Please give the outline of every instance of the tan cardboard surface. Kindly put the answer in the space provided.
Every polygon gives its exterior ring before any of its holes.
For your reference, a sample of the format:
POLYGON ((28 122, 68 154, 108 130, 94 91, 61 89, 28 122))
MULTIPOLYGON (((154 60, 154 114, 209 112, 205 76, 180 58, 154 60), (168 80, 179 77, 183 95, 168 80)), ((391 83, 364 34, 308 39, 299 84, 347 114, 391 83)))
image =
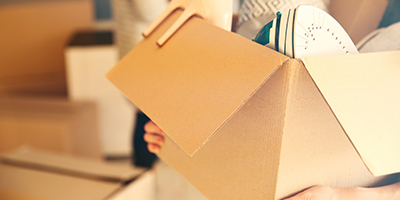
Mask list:
POLYGON ((322 184, 337 187, 368 186, 379 185, 393 181, 396 177, 374 177, 368 170, 339 124, 326 102, 301 62, 296 60, 289 60, 284 63, 246 104, 223 126, 207 144, 192 157, 188 155, 175 143, 168 136, 159 156, 180 173, 209 199, 280 199, 314 185, 322 184))
POLYGON ((339 56, 304 58, 303 60, 309 72, 334 113, 366 164, 372 173, 377 176, 385 174, 395 173, 400 171, 400 145, 397 144, 400 140, 400 124, 397 119, 400 119, 400 51, 388 52, 361 54, 345 56, 339 56))
POLYGON ((22 200, 46 200, 46 199, 38 197, 36 197, 28 195, 15 192, 10 191, 6 191, 2 189, 0 189, 0 197, 5 199, 22 200))
POLYGON ((5 89, 0 91, 0 95, 12 93, 24 94, 55 95, 66 96, 67 92, 66 89, 64 59, 64 48, 69 38, 78 29, 89 29, 93 28, 94 16, 94 5, 93 1, 87 0, 77 0, 71 1, 67 0, 53 1, 27 1, 1 1, 0 12, 0 27, 3 27, 0 33, 0 86, 5 89))
POLYGON ((286 92, 287 83, 285 81, 288 69, 280 68, 275 73, 260 89, 215 135, 207 144, 192 157, 188 155, 175 143, 168 136, 159 156, 181 174, 210 200, 225 199, 240 200, 269 199, 273 199, 275 193, 279 160, 279 155, 281 148, 281 136, 283 128, 286 92))
POLYGON ((27 200, 37 199, 48 200, 72 200, 104 199, 119 188, 121 184, 114 182, 99 181, 75 177, 62 175, 35 170, 18 167, 2 164, 0 164, 0 199, 4 199, 8 198, 13 199, 18 199, 16 198, 27 200))
MULTIPOLYGON (((311 186, 321 184, 337 187, 372 186, 392 182, 395 176, 372 176, 350 141, 329 104, 314 82, 313 73, 309 74, 301 61, 289 59, 274 51, 264 48, 260 48, 252 42, 238 37, 233 33, 222 31, 194 17, 172 39, 166 45, 181 44, 181 48, 169 48, 168 57, 161 53, 165 45, 161 50, 155 48, 153 43, 146 44, 151 38, 145 40, 128 55, 110 74, 110 80, 159 125, 168 135, 159 156, 180 173, 209 199, 280 199, 311 186), (215 90, 211 85, 217 83, 204 74, 216 71, 219 67, 203 68, 209 72, 199 72, 192 68, 194 74, 201 75, 201 84, 210 87, 206 89, 191 83, 191 89, 196 86, 197 90, 188 90, 181 86, 191 81, 181 75, 182 71, 168 65, 173 62, 173 67, 184 61, 187 66, 197 65, 207 59, 216 57, 225 58, 225 63, 218 59, 212 60, 235 72, 221 70, 219 75, 224 81, 229 80, 237 87, 229 92, 241 93, 243 84, 255 84, 251 78, 247 81, 238 81, 236 71, 245 67, 250 71, 257 68, 261 62, 266 69, 270 69, 253 93, 249 92, 248 101, 238 102, 239 96, 234 96, 235 105, 220 107, 210 105, 207 101, 214 97, 223 99, 228 105, 232 96, 224 91, 215 90), (202 133, 204 137, 213 136, 204 146, 193 155, 188 150, 200 143, 201 139, 185 140, 184 137, 191 137, 202 133), (175 115, 179 105, 188 112, 195 115, 201 115, 220 122, 211 125, 204 120, 186 115, 175 115), (210 52, 213 56, 202 57, 197 48, 189 48, 187 43, 193 46, 207 44, 210 52), (212 33, 213 37, 197 35, 195 40, 188 34, 201 29, 205 35, 212 33), (223 113, 232 108, 229 116, 210 114, 209 107, 223 113), (155 66, 148 66, 143 63, 159 65, 163 64, 163 68, 157 66, 162 73, 156 71, 155 66), (214 43, 226 47, 229 52, 220 48, 212 48, 214 43), (145 82, 146 86, 142 83, 146 78, 163 84, 145 82), (196 55, 182 59, 182 53, 196 55), (212 131, 207 134, 198 132, 199 126, 204 131, 212 131), (165 97, 167 91, 175 97, 165 97), (181 132, 169 133, 175 128, 181 132), (164 59, 155 63, 152 59, 164 59), (256 63, 241 58, 250 58, 256 63), (177 105, 171 106, 173 99, 177 105), (144 61, 136 63, 135 59, 144 61), (168 75, 168 81, 163 80, 168 75), (192 112, 193 108, 199 112, 192 112), (146 87, 143 90, 137 87, 146 87)), ((333 59, 323 58, 311 58, 316 68, 325 65, 333 59)), ((333 68, 340 64, 350 65, 345 60, 329 66, 333 68)), ((169 25, 168 19, 164 26, 169 25)))
POLYGON ((156 41, 181 13, 175 11, 151 36, 140 43, 126 56, 120 62, 108 75, 109 80, 114 84, 133 102, 140 108, 157 124, 184 150, 191 155, 210 139, 219 128, 257 91, 259 87, 280 64, 288 58, 280 54, 271 54, 272 50, 264 47, 235 34, 227 34, 228 32, 217 27, 208 25, 205 21, 195 17, 190 19, 162 48, 157 46, 156 41))
POLYGON ((26 167, 31 167, 37 169, 46 170, 50 172, 60 173, 95 179, 107 180, 121 182, 131 180, 143 173, 146 169, 115 165, 101 161, 82 157, 72 156, 29 148, 23 147, 1 156, 2 161, 11 164, 26 167))
POLYGON ((288 94, 286 100, 286 105, 284 127, 282 137, 282 145, 279 162, 279 168, 276 193, 275 199, 280 199, 290 194, 304 189, 314 185, 327 185, 335 187, 369 186, 378 185, 395 181, 389 176, 375 177, 370 173, 335 117, 301 61, 291 60, 292 64, 290 66, 284 65, 287 69, 288 73, 288 94))
POLYGON ((42 149, 58 152, 101 159, 102 155, 97 120, 97 108, 95 104, 91 102, 72 102, 62 98, 44 98, 22 97, 8 97, 0 98, 0 152, 10 151, 22 145, 27 144, 42 149))

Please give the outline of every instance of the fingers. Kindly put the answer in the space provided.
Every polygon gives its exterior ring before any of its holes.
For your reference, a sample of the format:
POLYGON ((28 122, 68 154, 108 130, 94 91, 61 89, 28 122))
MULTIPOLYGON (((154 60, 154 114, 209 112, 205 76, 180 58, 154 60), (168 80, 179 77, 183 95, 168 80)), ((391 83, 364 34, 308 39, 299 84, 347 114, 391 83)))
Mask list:
POLYGON ((145 141, 150 144, 154 144, 160 146, 164 144, 164 138, 163 136, 151 133, 145 133, 144 138, 145 141))
MULTIPOLYGON (((338 191, 335 189, 328 186, 317 185, 303 191, 292 197, 283 200, 333 200, 338 199, 338 191)), ((348 198, 343 199, 344 200, 348 198)))
POLYGON ((289 198, 281 199, 284 200, 305 200, 304 197, 301 196, 305 196, 301 193, 299 194, 298 194, 289 198))
POLYGON ((160 146, 153 144, 148 144, 147 146, 148 150, 152 153, 158 153, 160 150, 160 146))
POLYGON ((285 199, 282 200, 316 200, 314 198, 310 196, 311 197, 306 197, 303 195, 298 195, 285 199))
POLYGON ((146 123, 144 127, 145 133, 143 137, 146 142, 148 143, 147 147, 150 152, 155 153, 159 153, 161 148, 164 143, 164 136, 165 134, 154 122, 150 121, 147 123, 146 123))
POLYGON ((151 133, 163 136, 166 134, 152 121, 150 121, 146 123, 144 127, 145 132, 147 133, 151 133))

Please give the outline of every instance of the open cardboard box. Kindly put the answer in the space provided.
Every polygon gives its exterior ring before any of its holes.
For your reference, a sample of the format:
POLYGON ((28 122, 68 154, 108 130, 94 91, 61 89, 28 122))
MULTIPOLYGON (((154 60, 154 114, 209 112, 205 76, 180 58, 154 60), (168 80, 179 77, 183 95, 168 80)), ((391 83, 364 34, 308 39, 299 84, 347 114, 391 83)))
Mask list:
POLYGON ((116 198, 124 192, 124 185, 128 183, 143 173, 146 170, 142 168, 137 168, 121 165, 116 165, 93 159, 62 154, 24 147, 14 151, 6 153, 1 156, 0 171, 0 199, 42 200, 66 200, 111 199, 116 198))
POLYGON ((400 95, 398 87, 400 83, 400 51, 340 56, 315 57, 300 59, 292 59, 237 35, 214 26, 196 17, 192 18, 161 48, 156 45, 156 41, 182 12, 177 10, 150 36, 140 43, 109 72, 108 77, 124 94, 166 132, 167 136, 159 156, 173 167, 209 199, 281 199, 313 185, 321 184, 337 187, 372 186, 390 183, 397 179, 395 173, 400 171, 400 149, 399 142, 400 95))

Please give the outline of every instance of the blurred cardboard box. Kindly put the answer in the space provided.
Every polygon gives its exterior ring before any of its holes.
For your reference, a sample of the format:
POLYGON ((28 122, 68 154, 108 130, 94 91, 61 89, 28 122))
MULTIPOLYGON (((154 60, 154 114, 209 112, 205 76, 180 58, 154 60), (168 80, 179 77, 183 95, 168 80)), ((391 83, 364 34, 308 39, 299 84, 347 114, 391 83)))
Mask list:
POLYGON ((158 155, 175 169, 209 199, 281 199, 314 185, 327 185, 335 187, 372 186, 390 183, 398 178, 393 173, 400 172, 399 124, 400 100, 398 89, 400 77, 400 51, 378 53, 291 59, 277 52, 214 26, 198 18, 191 18, 162 48, 155 43, 180 14, 179 10, 168 18, 154 33, 139 44, 109 72, 108 77, 133 103, 153 120, 167 135, 165 144, 158 155))
POLYGON ((84 31, 75 33, 65 51, 66 67, 68 90, 68 99, 74 101, 94 101, 98 107, 99 132, 102 143, 102 149, 104 154, 109 157, 129 157, 132 152, 132 136, 135 125, 137 108, 107 80, 104 76, 119 60, 117 47, 113 44, 113 34, 108 31, 97 32, 91 31, 84 31))
POLYGON ((0 199, 18 199, 29 200, 33 199, 58 200, 67 200, 112 199, 116 196, 122 195, 124 189, 124 185, 137 177, 145 171, 143 168, 138 168, 122 165, 117 165, 82 157, 72 156, 29 148, 24 147, 2 155, 0 166, 0 199))
POLYGON ((349 35, 355 44, 356 44, 367 35, 378 28, 379 24, 382 19, 384 13, 388 4, 388 0, 354 0, 350 1, 346 0, 332 0, 330 4, 329 10, 331 15, 339 22, 349 35))
POLYGON ((78 29, 89 29, 93 27, 94 9, 92 0, 76 0, 72 1, 68 0, 48 1, 0 1, 0 27, 2 27, 0 34, 0 93, 37 94, 49 94, 66 95, 66 87, 63 49, 71 34, 78 29))
POLYGON ((103 157, 98 129, 98 123, 97 108, 95 104, 91 102, 73 102, 60 98, 44 98, 22 97, 9 97, 0 99, 0 152, 11 150, 21 145, 28 144, 32 146, 52 151, 84 156, 100 159, 103 157))

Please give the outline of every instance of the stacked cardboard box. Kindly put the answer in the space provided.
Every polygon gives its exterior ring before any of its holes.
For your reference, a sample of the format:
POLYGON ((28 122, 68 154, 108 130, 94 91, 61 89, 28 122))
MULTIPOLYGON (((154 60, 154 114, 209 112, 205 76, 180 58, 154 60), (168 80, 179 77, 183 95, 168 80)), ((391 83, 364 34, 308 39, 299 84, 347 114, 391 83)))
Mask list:
POLYGON ((118 49, 113 43, 113 36, 111 32, 103 32, 83 31, 75 34, 68 45, 65 50, 66 67, 68 88, 68 99, 74 101, 93 101, 98 105, 99 133, 102 144, 103 153, 109 157, 129 157, 132 151, 132 147, 131 140, 135 123, 135 113, 137 110, 132 103, 127 100, 104 76, 118 61, 118 49))
POLYGON ((66 95, 66 87, 63 49, 70 36, 76 29, 89 28, 93 28, 93 15, 94 17, 93 1, 87 0, 72 1, 66 0, 58 1, 4 1, 0 2, 0 26, 3 27, 0 33, 0 95, 3 93, 34 94, 49 94, 66 95))
POLYGON ((0 152, 11 150, 21 145, 27 144, 36 147, 52 151, 101 159, 103 157, 99 135, 98 124, 97 108, 95 104, 91 102, 71 102, 62 98, 44 98, 22 97, 5 97, 0 99, 0 152))
POLYGON ((94 199, 112 199, 124 195, 124 184, 134 179, 145 171, 141 168, 134 168, 127 165, 117 165, 104 162, 83 157, 71 156, 24 147, 2 155, 0 166, 0 199, 22 199, 30 200, 35 199, 58 200, 83 199, 81 200, 94 199))

